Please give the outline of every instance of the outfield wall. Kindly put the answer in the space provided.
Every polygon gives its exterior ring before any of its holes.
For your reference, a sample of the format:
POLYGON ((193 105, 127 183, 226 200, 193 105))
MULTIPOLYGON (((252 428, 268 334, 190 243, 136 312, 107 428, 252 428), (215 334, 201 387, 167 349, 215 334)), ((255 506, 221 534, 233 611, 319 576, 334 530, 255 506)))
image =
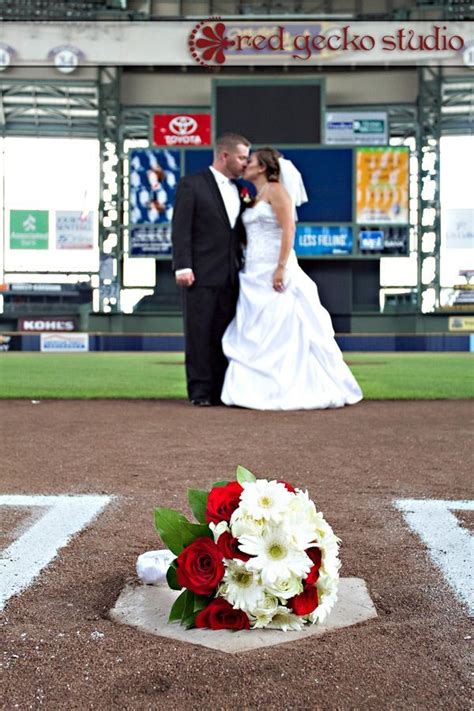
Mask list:
MULTIPOLYGON (((69 333, 65 334, 57 333, 31 334, 11 332, 0 334, 0 351, 47 352, 71 352, 92 351, 97 352, 126 351, 149 352, 180 352, 184 350, 184 338, 182 334, 139 334, 69 333)), ((343 352, 474 352, 474 334, 394 334, 341 334, 336 336, 336 341, 343 352)))

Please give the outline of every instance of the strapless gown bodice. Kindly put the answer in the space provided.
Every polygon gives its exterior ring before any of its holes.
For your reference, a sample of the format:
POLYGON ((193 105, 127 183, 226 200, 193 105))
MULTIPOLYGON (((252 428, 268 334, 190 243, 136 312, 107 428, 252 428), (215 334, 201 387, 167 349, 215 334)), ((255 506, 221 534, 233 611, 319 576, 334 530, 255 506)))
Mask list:
POLYGON ((275 266, 278 261, 282 235, 282 231, 275 214, 270 204, 265 201, 261 201, 253 208, 245 210, 242 218, 245 226, 247 237, 247 245, 245 262, 247 269, 255 267, 259 269, 261 265, 271 264, 275 266))

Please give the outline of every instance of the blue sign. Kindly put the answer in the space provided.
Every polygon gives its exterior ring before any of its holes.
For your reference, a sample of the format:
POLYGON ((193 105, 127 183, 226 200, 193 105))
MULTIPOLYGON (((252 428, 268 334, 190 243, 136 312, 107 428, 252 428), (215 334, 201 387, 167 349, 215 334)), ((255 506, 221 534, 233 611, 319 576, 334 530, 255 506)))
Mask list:
POLYGON ((297 225, 295 241, 295 249, 297 256, 309 256, 327 254, 351 254, 353 241, 352 227, 348 226, 311 226, 297 225))
POLYGON ((384 247, 384 230, 361 230, 359 233, 359 244, 360 250, 375 251, 383 251, 384 247))
POLYGON ((129 254, 133 257, 154 257, 171 256, 172 251, 171 234, 171 225, 164 225, 160 227, 138 227, 130 230, 129 254))
POLYGON ((130 225, 162 225, 169 224, 172 220, 174 204, 178 182, 181 176, 180 165, 180 151, 164 149, 140 149, 133 149, 130 153, 130 225))

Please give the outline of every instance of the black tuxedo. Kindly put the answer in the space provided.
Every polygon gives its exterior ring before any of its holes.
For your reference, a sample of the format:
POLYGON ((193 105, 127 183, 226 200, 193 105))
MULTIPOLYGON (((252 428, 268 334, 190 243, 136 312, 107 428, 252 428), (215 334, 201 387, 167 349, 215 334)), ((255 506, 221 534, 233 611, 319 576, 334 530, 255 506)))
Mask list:
POLYGON ((235 227, 231 227, 219 188, 211 171, 207 170, 198 174, 185 177, 179 183, 175 204, 172 227, 173 259, 173 270, 192 268, 196 280, 192 287, 184 288, 184 320, 186 344, 186 370, 189 399, 209 399, 215 403, 219 403, 227 361, 222 351, 221 340, 225 330, 235 314, 238 291, 238 273, 242 260, 242 249, 245 239, 245 233, 240 216, 243 210, 243 203, 235 227))

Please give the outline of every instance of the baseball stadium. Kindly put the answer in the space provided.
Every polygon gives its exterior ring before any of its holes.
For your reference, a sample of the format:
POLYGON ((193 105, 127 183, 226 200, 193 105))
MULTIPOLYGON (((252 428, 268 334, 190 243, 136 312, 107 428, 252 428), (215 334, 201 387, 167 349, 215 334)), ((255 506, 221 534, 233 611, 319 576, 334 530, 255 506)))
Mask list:
POLYGON ((460 710, 472 704, 468 663, 474 605, 472 448, 474 383, 474 32, 472 6, 453 0, 0 0, 0 302, 1 524, 2 709, 175 709, 460 710))

